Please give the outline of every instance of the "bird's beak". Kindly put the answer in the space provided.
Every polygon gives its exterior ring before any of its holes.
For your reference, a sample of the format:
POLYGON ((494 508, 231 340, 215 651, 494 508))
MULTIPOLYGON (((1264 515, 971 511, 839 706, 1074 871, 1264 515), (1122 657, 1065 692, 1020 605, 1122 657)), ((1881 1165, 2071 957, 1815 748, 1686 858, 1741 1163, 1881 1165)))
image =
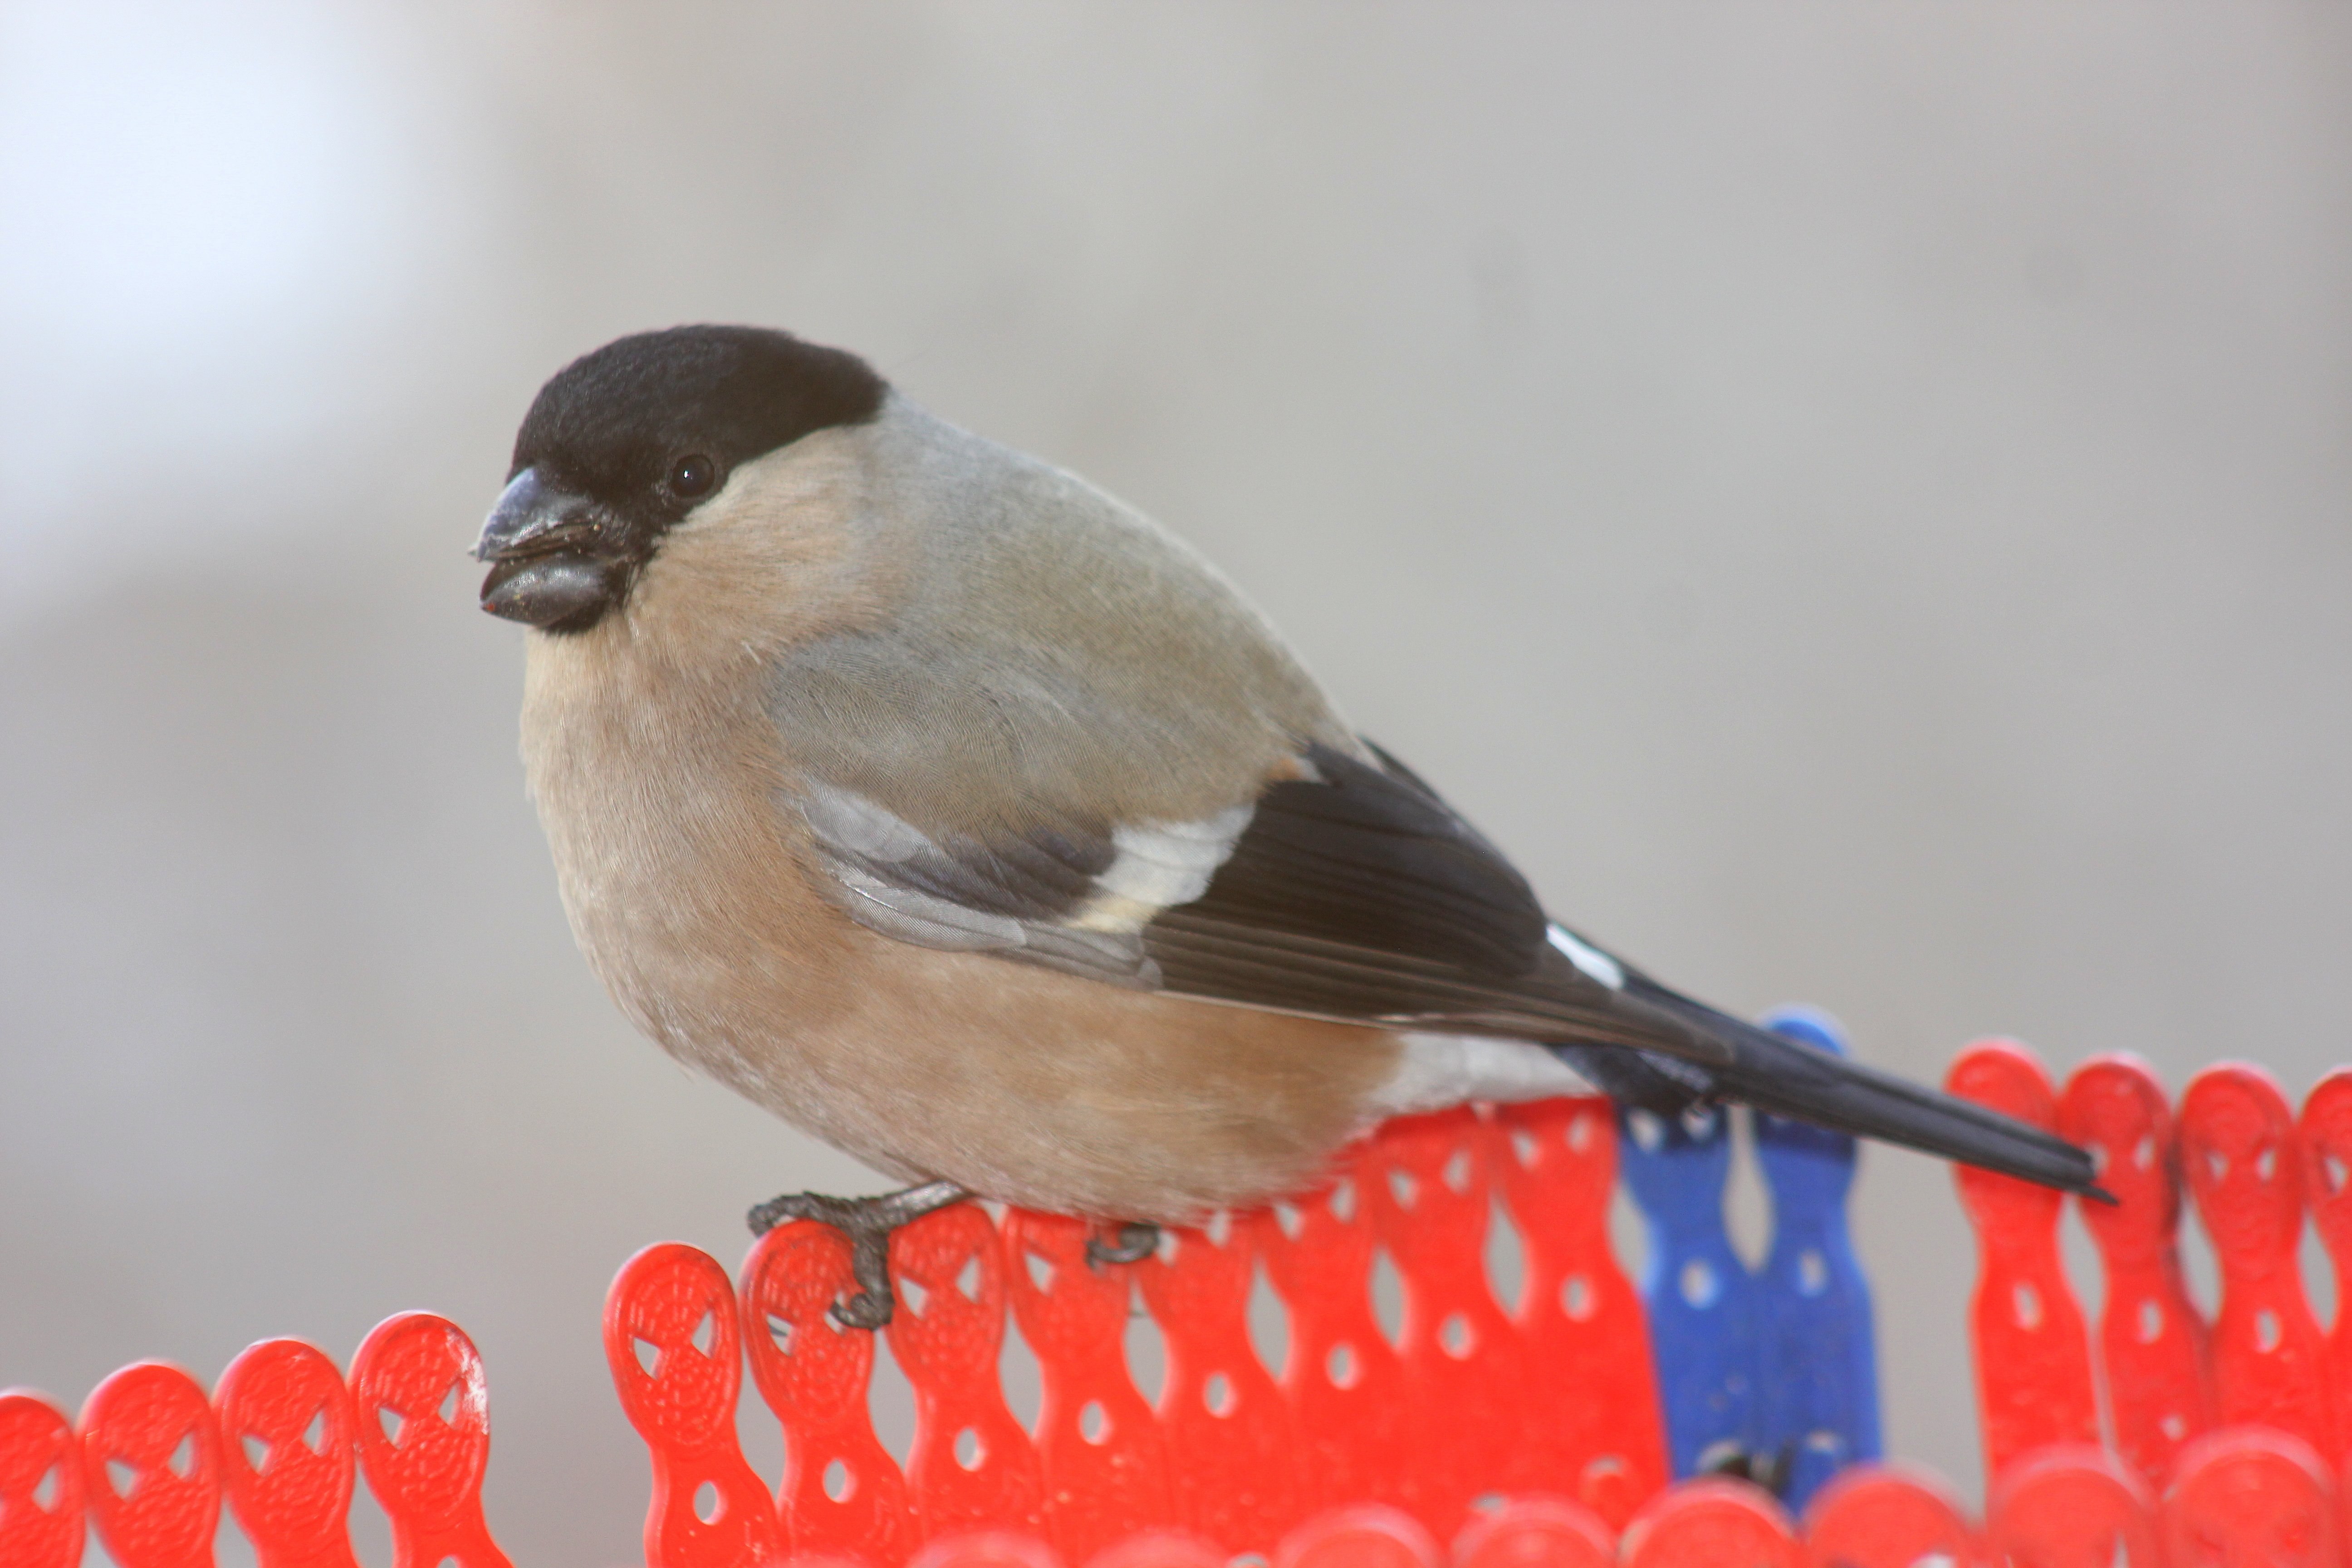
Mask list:
POLYGON ((471 553, 492 565, 480 591, 482 606, 488 613, 547 629, 589 625, 616 598, 627 564, 608 536, 613 522, 588 499, 544 482, 535 467, 514 475, 492 510, 471 553))
POLYGON ((587 500, 543 482, 536 468, 525 468, 510 480, 491 510, 472 552, 478 561, 496 563, 546 553, 566 547, 565 531, 584 535, 590 531, 587 500))

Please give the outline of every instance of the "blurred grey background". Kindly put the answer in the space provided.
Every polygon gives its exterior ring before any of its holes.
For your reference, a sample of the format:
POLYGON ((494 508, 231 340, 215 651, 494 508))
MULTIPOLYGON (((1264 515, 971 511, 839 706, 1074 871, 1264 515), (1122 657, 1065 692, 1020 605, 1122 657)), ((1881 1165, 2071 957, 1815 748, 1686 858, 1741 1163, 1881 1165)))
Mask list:
MULTIPOLYGON (((746 1204, 788 1187, 866 1188, 875 1178, 675 1068, 628 1031, 572 949, 514 754, 520 631, 478 613, 470 544, 530 395, 564 361, 622 331, 696 320, 771 322, 856 349, 940 414, 1079 469, 1194 539, 1269 610, 1363 727, 1433 778, 1522 862, 1555 908, 1664 975, 1739 1010, 1801 998, 1842 1015, 1869 1059, 1930 1077, 1971 1037, 2019 1034, 2055 1066, 2131 1048, 2179 1082, 2213 1058, 2258 1058, 2295 1094, 2352 1047, 2343 1012, 2352 913, 2352 11, 2289 3, 1676 5, 272 4, 10 0, 0 38, 0 1376, 77 1403, 115 1364, 167 1354, 209 1378, 248 1340, 296 1332, 345 1358, 377 1318, 415 1305, 451 1313, 481 1342, 495 1394, 490 1520, 520 1562, 634 1561, 647 1483, 601 1362, 600 1294, 633 1248, 677 1237, 738 1258, 746 1204)), ((1979 1476, 1962 1324, 1973 1259, 1944 1168, 1874 1151, 1856 1205, 1879 1289, 1892 1445, 1974 1488, 1979 1476)))

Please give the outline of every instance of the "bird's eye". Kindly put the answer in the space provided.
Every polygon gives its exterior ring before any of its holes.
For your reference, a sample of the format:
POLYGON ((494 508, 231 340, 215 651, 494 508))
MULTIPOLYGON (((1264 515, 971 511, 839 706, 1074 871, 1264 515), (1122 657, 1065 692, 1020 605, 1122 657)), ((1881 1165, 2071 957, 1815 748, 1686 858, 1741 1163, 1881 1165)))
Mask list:
POLYGON ((676 497, 688 500, 698 499, 709 493, 714 487, 718 475, 717 464, 709 458, 699 453, 679 458, 672 466, 667 476, 667 487, 676 497))

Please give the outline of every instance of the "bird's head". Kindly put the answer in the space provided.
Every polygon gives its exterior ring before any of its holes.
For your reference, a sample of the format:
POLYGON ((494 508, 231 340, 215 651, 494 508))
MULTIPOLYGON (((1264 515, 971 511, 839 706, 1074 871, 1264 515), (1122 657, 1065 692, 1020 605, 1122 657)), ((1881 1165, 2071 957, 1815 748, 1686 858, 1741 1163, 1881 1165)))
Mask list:
POLYGON ((817 430, 873 420, 887 387, 863 360, 773 331, 733 326, 687 326, 621 338, 572 363, 542 387, 520 428, 507 485, 482 530, 473 553, 491 566, 480 591, 485 611, 556 633, 585 631, 621 604, 669 531, 723 493, 737 468, 817 430))

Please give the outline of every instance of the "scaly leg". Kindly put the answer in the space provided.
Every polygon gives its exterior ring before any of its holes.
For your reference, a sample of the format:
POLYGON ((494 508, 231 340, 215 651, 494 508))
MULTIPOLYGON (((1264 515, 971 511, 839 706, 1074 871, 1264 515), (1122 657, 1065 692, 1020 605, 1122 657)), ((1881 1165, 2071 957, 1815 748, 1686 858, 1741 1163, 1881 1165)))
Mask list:
POLYGON ((753 1234, 762 1235, 786 1219, 802 1218, 824 1223, 841 1232, 851 1243, 853 1276, 861 1289, 832 1308, 833 1316, 845 1326, 873 1331, 886 1326, 894 1315, 895 1300, 888 1275, 888 1243, 891 1233, 902 1226, 971 1195, 964 1189, 948 1181, 938 1181, 888 1194, 866 1197, 845 1198, 810 1193, 782 1195, 753 1207, 747 1217, 753 1234))

